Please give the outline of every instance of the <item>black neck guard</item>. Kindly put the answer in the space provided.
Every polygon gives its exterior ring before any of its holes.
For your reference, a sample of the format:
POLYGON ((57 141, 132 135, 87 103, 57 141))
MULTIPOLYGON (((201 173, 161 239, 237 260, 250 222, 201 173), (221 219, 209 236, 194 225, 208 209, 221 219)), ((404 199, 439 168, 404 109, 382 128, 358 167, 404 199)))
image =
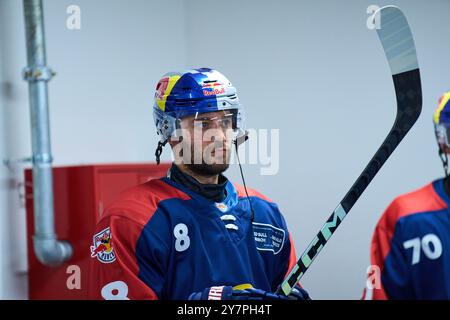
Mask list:
POLYGON ((215 202, 221 202, 225 199, 226 195, 225 189, 228 179, 223 175, 219 173, 218 184, 203 184, 199 182, 194 178, 183 172, 174 164, 171 165, 173 166, 169 169, 168 178, 173 181, 206 198, 215 202))

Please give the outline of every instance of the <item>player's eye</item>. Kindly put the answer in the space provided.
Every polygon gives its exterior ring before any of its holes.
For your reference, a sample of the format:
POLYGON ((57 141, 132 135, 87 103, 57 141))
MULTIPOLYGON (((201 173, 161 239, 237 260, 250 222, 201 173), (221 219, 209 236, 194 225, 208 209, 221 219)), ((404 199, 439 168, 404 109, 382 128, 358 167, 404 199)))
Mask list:
POLYGON ((202 129, 209 129, 211 126, 211 121, 209 120, 203 120, 199 121, 199 124, 202 129))

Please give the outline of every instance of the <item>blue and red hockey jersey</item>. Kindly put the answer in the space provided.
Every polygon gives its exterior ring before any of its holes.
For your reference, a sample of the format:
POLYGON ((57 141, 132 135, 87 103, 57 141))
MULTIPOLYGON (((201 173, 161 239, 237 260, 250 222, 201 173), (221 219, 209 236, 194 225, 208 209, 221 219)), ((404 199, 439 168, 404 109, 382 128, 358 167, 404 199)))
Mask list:
POLYGON ((166 178, 153 180, 125 191, 113 204, 108 207, 98 223, 92 239, 91 254, 89 298, 94 299, 187 299, 191 293, 201 291, 210 286, 234 286, 249 284, 256 288, 273 292, 296 262, 294 247, 284 219, 275 203, 253 190, 248 189, 254 212, 253 223, 248 200, 242 187, 227 183, 225 200, 217 204, 166 178))
POLYGON ((371 252, 371 264, 378 268, 381 279, 376 279, 377 272, 370 274, 370 288, 365 290, 365 298, 380 299, 450 299, 450 213, 449 209, 450 199, 444 191, 444 179, 439 179, 416 191, 397 197, 386 210, 377 225, 372 239, 371 252))

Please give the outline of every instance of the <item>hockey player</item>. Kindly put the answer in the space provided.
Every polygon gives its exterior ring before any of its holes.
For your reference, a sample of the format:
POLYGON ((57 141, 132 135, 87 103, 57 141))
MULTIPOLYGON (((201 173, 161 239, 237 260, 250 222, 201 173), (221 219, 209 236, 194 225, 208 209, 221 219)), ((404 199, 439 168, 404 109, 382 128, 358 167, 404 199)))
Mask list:
POLYGON ((440 99, 433 119, 439 150, 439 154, 443 162, 445 173, 445 178, 439 179, 417 190, 398 197, 388 206, 377 225, 373 235, 371 249, 371 262, 373 270, 370 274, 365 293, 365 299, 450 299, 450 179, 448 173, 448 154, 450 150, 450 92, 446 92, 440 99))
MULTIPOLYGON (((156 87, 154 110, 155 122, 160 139, 156 153, 157 163, 163 148, 167 143, 172 147, 175 160, 166 177, 149 181, 126 191, 106 209, 92 238, 89 297, 93 299, 280 299, 285 297, 272 294, 296 261, 293 242, 283 217, 276 204, 256 191, 232 183, 222 174, 228 167, 232 147, 246 140, 242 112, 235 89, 227 78, 216 70, 203 68, 184 72, 175 72, 164 75, 156 87)), ((288 298, 295 299, 308 299, 307 292, 299 287, 288 298)))

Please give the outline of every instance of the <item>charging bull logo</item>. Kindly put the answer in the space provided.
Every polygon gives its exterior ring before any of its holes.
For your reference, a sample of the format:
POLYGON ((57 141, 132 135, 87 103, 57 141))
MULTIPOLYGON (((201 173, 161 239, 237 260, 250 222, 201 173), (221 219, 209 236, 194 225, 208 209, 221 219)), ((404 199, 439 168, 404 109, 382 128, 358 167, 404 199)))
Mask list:
POLYGON ((116 258, 112 244, 112 237, 111 232, 109 227, 92 236, 93 238, 93 246, 90 247, 91 251, 91 257, 94 258, 96 257, 100 262, 105 263, 110 263, 114 262, 116 258))
POLYGON ((164 77, 166 78, 161 79, 157 85, 155 96, 156 98, 160 100, 164 98, 164 95, 168 87, 169 81, 169 77, 164 77))

